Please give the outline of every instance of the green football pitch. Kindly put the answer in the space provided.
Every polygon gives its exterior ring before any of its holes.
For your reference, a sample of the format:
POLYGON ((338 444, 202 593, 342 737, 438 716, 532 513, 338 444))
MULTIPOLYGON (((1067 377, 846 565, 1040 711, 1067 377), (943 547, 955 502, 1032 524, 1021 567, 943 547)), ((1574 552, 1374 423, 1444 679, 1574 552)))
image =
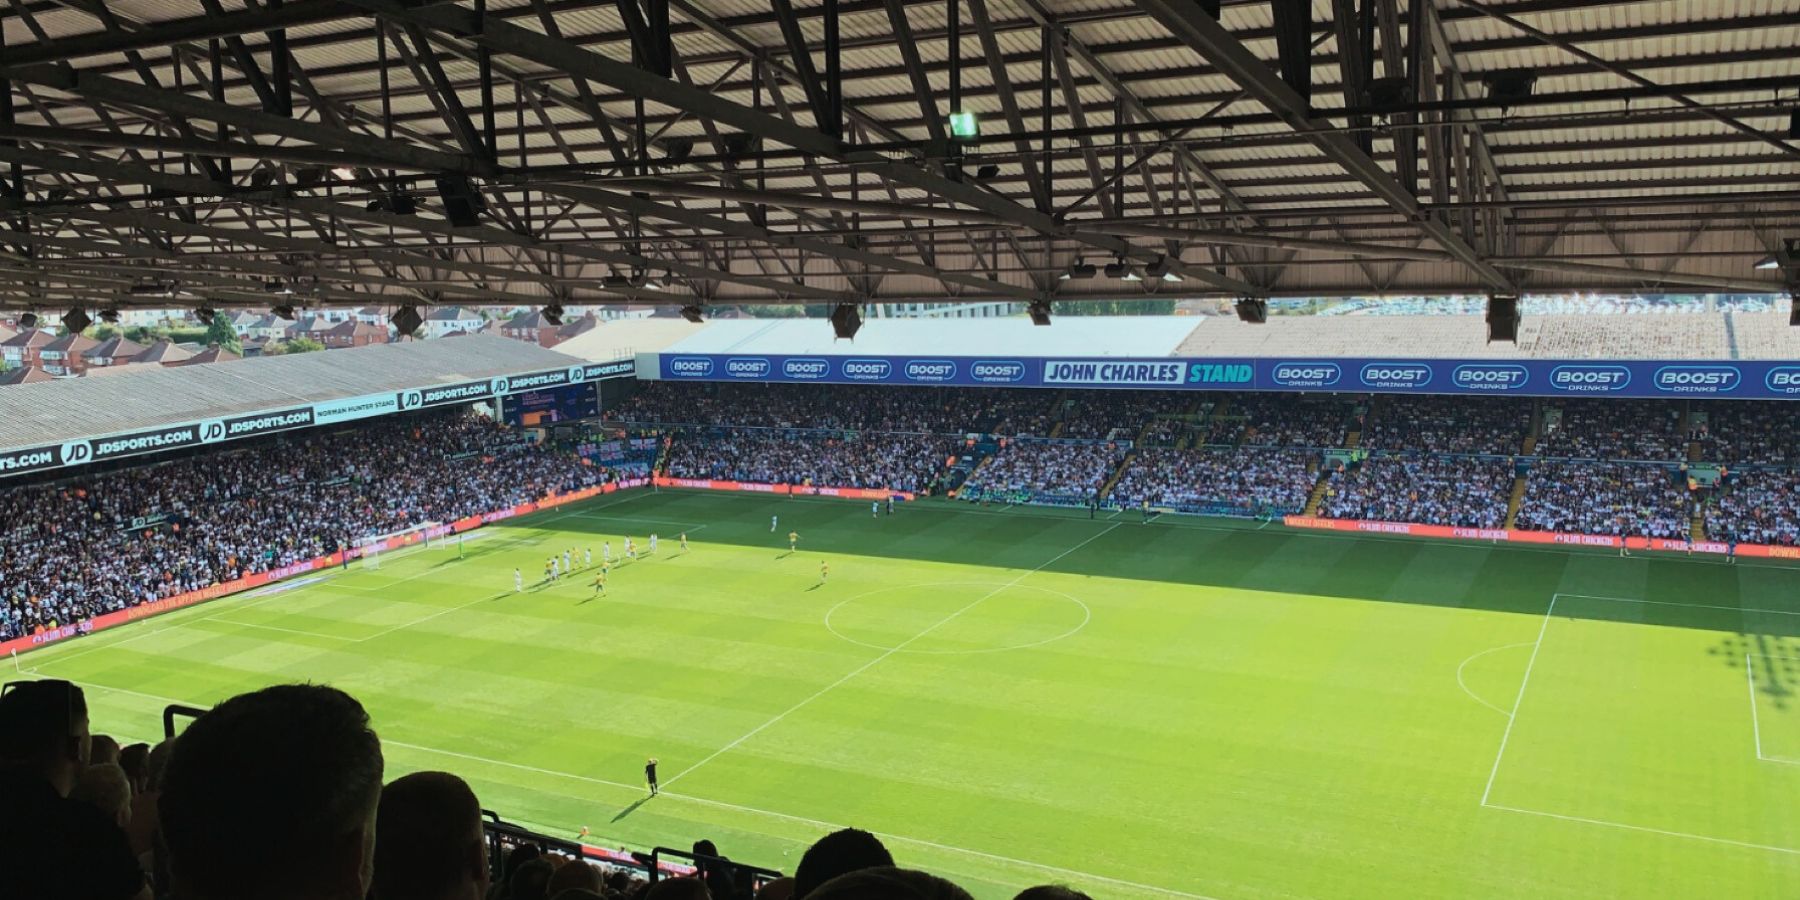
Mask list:
POLYGON ((460 773, 504 817, 567 837, 586 824, 601 843, 678 846, 709 836, 732 857, 788 871, 811 840, 843 824, 880 832, 901 864, 941 873, 988 899, 1050 881, 1117 898, 1796 897, 1800 878, 1800 569, 1772 564, 1306 533, 1252 523, 997 509, 926 500, 874 518, 862 502, 640 490, 489 527, 456 544, 409 550, 161 617, 18 658, 16 666, 88 685, 95 728, 137 741, 156 738, 167 702, 201 705, 272 682, 317 681, 344 687, 367 704, 386 745, 390 773, 437 768, 460 773), (547 555, 648 538, 660 534, 658 553, 614 568, 601 598, 585 573, 543 584, 547 555), (665 793, 647 801, 640 774, 646 757, 659 757, 665 793))

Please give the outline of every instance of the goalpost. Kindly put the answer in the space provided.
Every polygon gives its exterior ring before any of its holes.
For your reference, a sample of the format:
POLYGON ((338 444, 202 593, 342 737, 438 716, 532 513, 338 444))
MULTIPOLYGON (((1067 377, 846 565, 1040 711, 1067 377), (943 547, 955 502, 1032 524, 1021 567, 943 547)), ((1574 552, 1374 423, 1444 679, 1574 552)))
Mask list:
MULTIPOLYGON (((416 535, 418 539, 402 541, 408 545, 417 544, 429 548, 434 543, 433 534, 440 531, 440 522, 424 522, 409 528, 381 534, 362 536, 355 541, 362 567, 367 570, 379 570, 386 547, 396 543, 395 538, 406 539, 416 535)), ((455 541, 455 536, 439 534, 435 541, 439 546, 445 546, 447 542, 455 541)))

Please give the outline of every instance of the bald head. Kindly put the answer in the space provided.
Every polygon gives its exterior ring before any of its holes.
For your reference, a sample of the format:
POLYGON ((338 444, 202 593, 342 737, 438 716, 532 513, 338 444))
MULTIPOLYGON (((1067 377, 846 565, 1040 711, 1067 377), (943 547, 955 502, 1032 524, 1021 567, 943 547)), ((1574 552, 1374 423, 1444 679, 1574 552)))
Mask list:
POLYGON ((373 893, 375 900, 477 900, 487 892, 488 876, 479 801, 466 782, 456 776, 441 772, 417 772, 398 779, 383 787, 378 809, 373 893))

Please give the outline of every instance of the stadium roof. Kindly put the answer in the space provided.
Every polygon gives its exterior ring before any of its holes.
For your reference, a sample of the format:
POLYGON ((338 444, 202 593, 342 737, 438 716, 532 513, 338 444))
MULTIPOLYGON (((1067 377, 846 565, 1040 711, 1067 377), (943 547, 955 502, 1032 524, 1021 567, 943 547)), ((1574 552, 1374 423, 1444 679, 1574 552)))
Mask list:
POLYGON ((530 344, 491 335, 474 335, 454 341, 411 342, 176 367, 144 366, 138 371, 105 378, 60 379, 42 384, 23 384, 0 393, 0 420, 8 424, 0 438, 0 449, 36 445, 356 396, 472 380, 566 366, 576 360, 530 344))
POLYGON ((385 0, 139 0, 108 5, 18 0, 0 12, 15 121, 0 126, 0 162, 19 165, 28 231, 0 228, 0 305, 268 305, 265 281, 290 283, 314 305, 498 302, 797 302, 1226 294, 1329 295, 1568 289, 1778 291, 1796 272, 1788 241, 1800 227, 1800 151, 1787 131, 1800 64, 1800 11, 1788 0, 1367 0, 968 0, 953 23, 937 0, 673 0, 666 23, 630 4, 567 0, 409 5, 385 0), (1144 267, 1164 256, 1181 281, 1057 278, 1072 262, 1127 258, 1144 267), (955 162, 949 115, 975 115, 983 135, 955 162))
MULTIPOLYGON (((662 350, 666 353, 746 354, 923 355, 978 356, 997 353, 1012 356, 1171 356, 1188 333, 1207 320, 1201 317, 1170 316, 1166 317, 1071 317, 1058 320, 1064 327, 1037 327, 1024 317, 943 320, 921 319, 885 319, 867 322, 855 341, 834 341, 831 329, 815 319, 747 319, 709 322, 706 327, 662 350)), ((636 321, 608 326, 629 331, 636 321)))

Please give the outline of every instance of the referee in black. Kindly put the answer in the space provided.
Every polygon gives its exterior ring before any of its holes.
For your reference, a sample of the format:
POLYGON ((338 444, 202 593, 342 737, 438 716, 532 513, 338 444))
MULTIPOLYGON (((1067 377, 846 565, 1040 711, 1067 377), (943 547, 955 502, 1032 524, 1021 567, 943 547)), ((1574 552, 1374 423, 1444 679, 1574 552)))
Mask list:
POLYGON ((659 791, 657 772, 658 761, 654 758, 649 758, 645 766, 645 775, 650 793, 652 795, 656 795, 659 791))

